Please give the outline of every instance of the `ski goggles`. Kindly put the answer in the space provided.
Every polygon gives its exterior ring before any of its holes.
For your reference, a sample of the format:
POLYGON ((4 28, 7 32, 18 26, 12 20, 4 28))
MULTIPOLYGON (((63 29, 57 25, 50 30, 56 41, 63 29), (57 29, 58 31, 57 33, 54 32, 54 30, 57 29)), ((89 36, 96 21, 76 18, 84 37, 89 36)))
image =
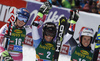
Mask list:
POLYGON ((44 33, 46 34, 44 35, 48 36, 55 37, 55 33, 53 32, 48 31, 44 33))
POLYGON ((18 19, 21 21, 24 21, 26 23, 28 20, 28 18, 24 16, 20 15, 18 15, 18 19))
POLYGON ((55 35, 52 33, 47 33, 46 31, 45 35, 48 36, 54 37, 55 35))

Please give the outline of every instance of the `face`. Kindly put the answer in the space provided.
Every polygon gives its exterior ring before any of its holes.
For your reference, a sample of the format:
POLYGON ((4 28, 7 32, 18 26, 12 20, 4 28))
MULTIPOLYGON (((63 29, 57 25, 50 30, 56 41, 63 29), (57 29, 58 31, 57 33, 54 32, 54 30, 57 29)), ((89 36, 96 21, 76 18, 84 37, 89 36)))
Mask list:
POLYGON ((16 24, 17 26, 21 27, 25 25, 25 22, 23 21, 19 21, 21 20, 17 19, 16 24))
POLYGON ((56 2, 58 0, 52 0, 52 2, 56 2))
POLYGON ((52 41, 53 37, 48 35, 48 36, 45 35, 44 37, 47 42, 48 42, 52 41))
POLYGON ((92 9, 92 13, 96 13, 98 11, 96 9, 92 9))
POLYGON ((97 6, 97 8, 100 8, 100 3, 98 3, 97 6))
POLYGON ((90 44, 91 38, 90 36, 83 36, 82 39, 82 43, 84 47, 86 47, 90 44))

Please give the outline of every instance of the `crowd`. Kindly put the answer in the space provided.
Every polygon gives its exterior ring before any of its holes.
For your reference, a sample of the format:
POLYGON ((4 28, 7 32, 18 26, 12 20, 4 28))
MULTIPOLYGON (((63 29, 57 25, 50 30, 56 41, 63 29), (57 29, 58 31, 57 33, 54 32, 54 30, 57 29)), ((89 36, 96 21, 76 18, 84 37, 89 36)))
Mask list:
POLYGON ((53 5, 60 7, 69 8, 70 9, 74 8, 79 10, 82 11, 89 12, 93 13, 100 14, 100 1, 98 0, 35 0, 38 1, 43 2, 48 1, 53 5))

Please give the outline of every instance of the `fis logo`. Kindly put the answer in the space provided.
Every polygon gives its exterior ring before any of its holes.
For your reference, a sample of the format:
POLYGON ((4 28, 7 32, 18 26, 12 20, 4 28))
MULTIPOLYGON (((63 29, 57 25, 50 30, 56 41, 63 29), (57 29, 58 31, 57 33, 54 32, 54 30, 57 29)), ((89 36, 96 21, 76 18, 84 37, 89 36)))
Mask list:
POLYGON ((48 44, 44 44, 49 47, 53 47, 53 45, 49 43, 46 43, 48 44))
POLYGON ((89 53, 87 51, 83 50, 80 51, 80 52, 85 55, 89 55, 89 53))
POLYGON ((15 33, 22 33, 22 31, 18 29, 14 30, 15 33))

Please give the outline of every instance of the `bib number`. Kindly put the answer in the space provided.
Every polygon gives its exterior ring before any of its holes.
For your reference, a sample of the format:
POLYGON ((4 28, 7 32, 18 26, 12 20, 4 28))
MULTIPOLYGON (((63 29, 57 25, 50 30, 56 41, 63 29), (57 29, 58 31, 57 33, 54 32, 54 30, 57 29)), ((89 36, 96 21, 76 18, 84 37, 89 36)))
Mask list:
POLYGON ((87 60, 83 59, 79 58, 79 61, 85 61, 87 60))
POLYGON ((51 52, 49 51, 48 50, 46 58, 50 59, 51 52))
POLYGON ((21 38, 17 39, 19 38, 14 39, 16 40, 15 45, 21 46, 22 42, 21 44, 22 40, 21 38))

